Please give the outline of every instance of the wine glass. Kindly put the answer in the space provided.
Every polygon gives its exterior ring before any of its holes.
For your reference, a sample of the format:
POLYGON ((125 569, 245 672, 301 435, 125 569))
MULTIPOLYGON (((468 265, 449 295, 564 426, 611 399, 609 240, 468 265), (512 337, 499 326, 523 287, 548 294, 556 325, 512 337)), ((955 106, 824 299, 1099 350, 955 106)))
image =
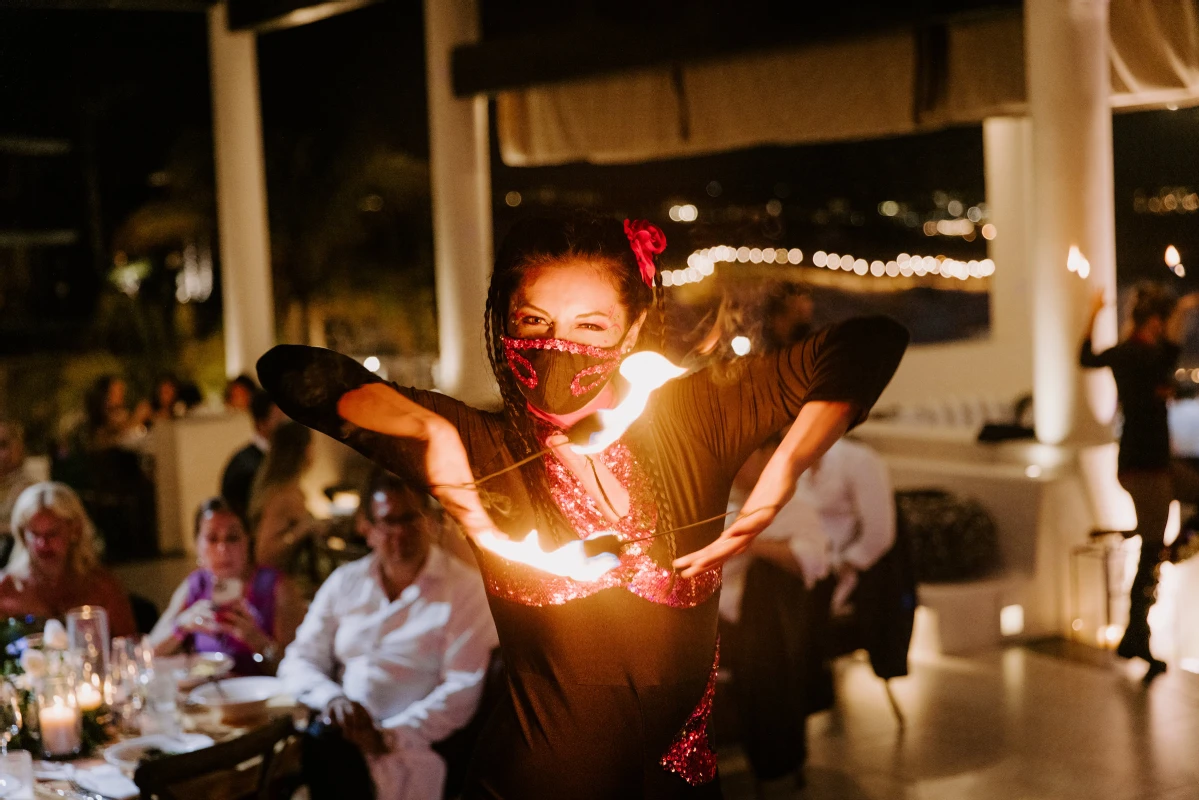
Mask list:
POLYGON ((6 680, 0 683, 0 758, 6 757, 8 753, 8 744, 20 733, 22 726, 22 717, 20 705, 20 693, 6 680))
POLYGON ((102 607, 85 605, 68 611, 66 618, 66 624, 70 650, 79 655, 95 674, 103 675, 107 674, 110 642, 108 614, 102 607))

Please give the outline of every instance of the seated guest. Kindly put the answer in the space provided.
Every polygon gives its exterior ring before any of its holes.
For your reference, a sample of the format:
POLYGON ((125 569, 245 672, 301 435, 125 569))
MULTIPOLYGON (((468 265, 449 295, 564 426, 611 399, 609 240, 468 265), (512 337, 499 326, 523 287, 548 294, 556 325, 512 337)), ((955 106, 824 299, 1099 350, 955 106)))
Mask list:
POLYGON ((264 460, 269 446, 269 440, 274 430, 285 418, 266 392, 258 389, 251 401, 250 408, 254 429, 252 440, 232 457, 226 466, 221 479, 221 494, 235 513, 244 519, 248 518, 250 493, 257 472, 264 460))
MULTIPOLYGON (((805 783, 802 769, 806 759, 806 718, 820 706, 825 687, 822 645, 827 633, 828 609, 835 582, 828 577, 829 545, 813 498, 799 488, 752 544, 748 551, 725 563, 719 600, 722 662, 730 667, 733 678, 730 695, 740 723, 741 743, 751 766, 758 798, 789 797, 805 783)), ((752 488, 781 439, 781 434, 750 456, 736 477, 729 498, 729 511, 741 511, 752 488)))
POLYGON ((16 544, 8 572, 0 582, 0 615, 62 618, 70 609, 84 605, 101 606, 107 611, 111 636, 133 636, 138 633, 129 598, 117 579, 99 564, 95 528, 74 491, 62 483, 42 482, 25 489, 17 499, 11 518, 16 544))
POLYGON ((213 498, 202 504, 196 515, 194 532, 199 568, 191 573, 174 593, 168 607, 149 636, 156 655, 170 655, 180 651, 199 652, 221 652, 234 657, 234 673, 244 675, 273 674, 283 650, 294 638, 296 629, 303 615, 303 602, 292 583, 271 567, 254 567, 251 558, 251 541, 240 519, 222 498, 213 498))
POLYGON ((294 575, 302 573, 300 548, 324 527, 313 518, 307 507, 301 481, 313 460, 311 430, 289 419, 278 425, 272 433, 267 454, 255 478, 250 497, 248 518, 255 540, 255 558, 258 563, 277 568, 294 575))
POLYGON ((841 439, 828 450, 821 459, 802 475, 799 484, 814 501, 831 548, 829 570, 837 583, 832 600, 832 610, 835 614, 843 609, 857 584, 858 574, 869 569, 893 547, 896 534, 896 506, 888 470, 882 458, 867 445, 848 439, 841 439))
POLYGON ((304 742, 304 769, 313 800, 336 797, 424 800, 441 797, 446 765, 430 747, 466 724, 477 709, 491 652, 498 642, 480 576, 432 544, 436 522, 421 491, 388 474, 379 473, 364 498, 371 555, 336 569, 318 592, 277 673, 292 696, 319 714, 304 742))
POLYGON ((14 544, 10 524, 13 509, 19 495, 33 482, 24 470, 25 455, 22 428, 17 422, 0 417, 0 569, 5 566, 12 552, 14 544))

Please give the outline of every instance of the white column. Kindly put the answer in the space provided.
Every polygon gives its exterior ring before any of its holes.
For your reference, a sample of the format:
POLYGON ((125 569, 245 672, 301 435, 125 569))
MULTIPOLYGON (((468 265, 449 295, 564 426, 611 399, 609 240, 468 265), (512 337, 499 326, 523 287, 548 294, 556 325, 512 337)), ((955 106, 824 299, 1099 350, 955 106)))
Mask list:
POLYGON ((495 405, 498 396, 487 357, 483 334, 486 291, 493 258, 489 138, 487 100, 482 97, 460 99, 453 95, 451 80, 451 52, 456 45, 476 41, 479 35, 477 0, 428 0, 424 2, 430 135, 430 155, 436 286, 440 356, 435 379, 440 390, 473 405, 495 405))
POLYGON ((983 370, 1001 375, 1013 390, 1009 398, 1014 400, 1015 391, 1027 391, 1033 386, 1032 354, 1033 350, 1032 319, 1030 307, 1032 272, 1030 261, 1031 215, 1029 211, 1029 196, 1032 189, 1032 163, 1031 122, 1025 117, 999 117, 983 120, 983 145, 986 198, 989 220, 996 228, 996 237, 987 243, 988 255, 996 264, 996 271, 991 280, 990 300, 992 349, 983 370))
MULTIPOLYGON (((1045 443, 1088 442, 1111 437, 1097 421, 1109 421, 1115 406, 1114 385, 1108 371, 1097 371, 1087 378, 1085 390, 1077 364, 1077 353, 1091 293, 1100 286, 1115 296, 1114 200, 1107 0, 1026 0, 1024 17, 1028 105, 1033 127, 1032 137, 1034 188, 1031 196, 1033 280, 1034 383, 1037 437, 1045 443), (1090 274, 1085 280, 1067 270, 1067 255, 1073 245, 1090 261, 1090 274)), ((1102 315, 1095 339, 1096 347, 1111 345, 1116 339, 1116 312, 1110 308, 1102 315)))
POLYGON ((253 374, 256 360, 275 343, 274 304, 271 279, 265 178, 255 34, 228 31, 225 4, 219 3, 209 9, 210 68, 213 109, 213 128, 226 360, 226 373, 231 377, 246 372, 253 374))

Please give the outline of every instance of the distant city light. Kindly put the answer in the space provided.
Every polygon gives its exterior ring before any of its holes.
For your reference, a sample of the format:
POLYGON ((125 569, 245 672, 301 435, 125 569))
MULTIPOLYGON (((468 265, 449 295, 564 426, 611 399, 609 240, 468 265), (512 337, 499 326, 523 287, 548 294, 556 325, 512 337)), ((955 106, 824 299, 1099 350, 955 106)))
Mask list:
POLYGON ((736 336, 731 341, 731 347, 734 353, 738 356, 745 356, 751 351, 751 344, 750 339, 744 336, 736 336))
POLYGON ((377 372, 381 366, 381 362, 379 358, 375 356, 370 356, 363 360, 363 366, 369 371, 373 373, 377 372))
POLYGON ((985 240, 991 241, 995 239, 997 231, 996 226, 991 223, 985 223, 981 229, 981 234, 985 240))
POLYGON ((898 202, 891 200, 881 202, 879 208, 879 212, 882 216, 893 217, 899 213, 900 208, 898 202))
POLYGON ((769 215, 777 217, 782 213, 782 202, 776 199, 771 199, 766 205, 766 210, 769 215))
POLYGON ((1176 247, 1171 244, 1165 249, 1164 260, 1166 265, 1171 268, 1178 266, 1181 262, 1180 254, 1176 247))
POLYGON ((964 208, 961 201, 955 199, 948 202, 946 209, 951 216, 958 217, 963 213, 964 208))
POLYGON ((706 192, 709 196, 714 198, 719 196, 722 192, 722 185, 717 181, 713 180, 707 184, 706 192))
POLYGON ((522 195, 517 191, 509 191, 505 196, 505 203, 510 207, 516 207, 520 205, 522 201, 522 195))

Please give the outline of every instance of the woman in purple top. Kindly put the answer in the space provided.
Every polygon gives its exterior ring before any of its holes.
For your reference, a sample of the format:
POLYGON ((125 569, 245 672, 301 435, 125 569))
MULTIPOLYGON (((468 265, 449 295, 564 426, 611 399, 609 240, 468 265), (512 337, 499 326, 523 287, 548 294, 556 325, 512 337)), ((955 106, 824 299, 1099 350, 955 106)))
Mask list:
POLYGON ((288 579, 273 568, 255 566, 251 561, 251 541, 240 519, 221 498, 213 498, 200 506, 196 516, 195 537, 199 568, 191 573, 176 590, 166 611, 150 635, 156 656, 165 656, 183 651, 224 653, 234 658, 234 673, 241 675, 273 674, 284 648, 291 642, 303 614, 302 600, 288 579))

